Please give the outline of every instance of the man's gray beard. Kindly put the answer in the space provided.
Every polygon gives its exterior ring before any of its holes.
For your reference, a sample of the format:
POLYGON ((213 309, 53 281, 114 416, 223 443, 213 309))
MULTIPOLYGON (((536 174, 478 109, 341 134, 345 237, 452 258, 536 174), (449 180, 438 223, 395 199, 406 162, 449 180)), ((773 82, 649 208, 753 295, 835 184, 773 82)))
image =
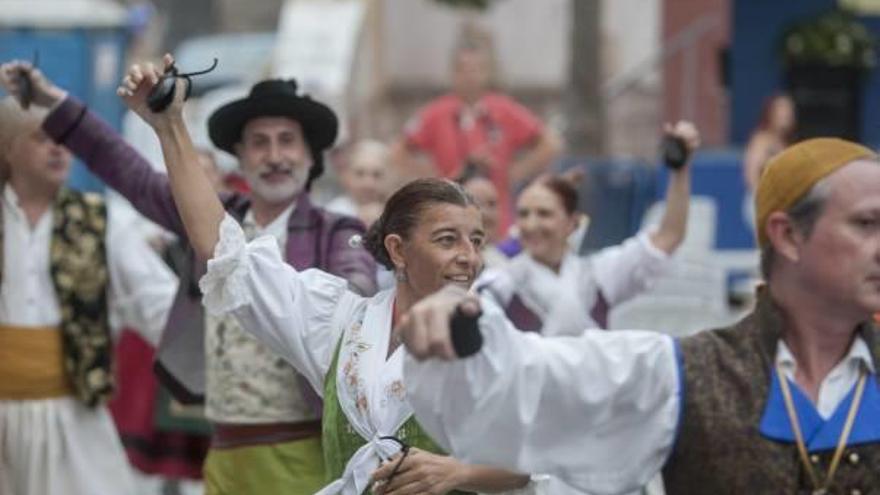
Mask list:
POLYGON ((299 182, 290 181, 283 184, 275 185, 266 184, 262 182, 250 182, 252 194, 269 203, 278 203, 285 202, 294 198, 300 194, 304 188, 304 184, 299 182))
POLYGON ((267 202, 276 204, 288 201, 298 196, 304 189, 308 174, 309 168, 305 168, 303 172, 297 172, 295 168, 289 179, 280 184, 266 184, 259 175, 265 171, 262 169, 255 171, 247 171, 241 170, 251 189, 252 194, 267 202))

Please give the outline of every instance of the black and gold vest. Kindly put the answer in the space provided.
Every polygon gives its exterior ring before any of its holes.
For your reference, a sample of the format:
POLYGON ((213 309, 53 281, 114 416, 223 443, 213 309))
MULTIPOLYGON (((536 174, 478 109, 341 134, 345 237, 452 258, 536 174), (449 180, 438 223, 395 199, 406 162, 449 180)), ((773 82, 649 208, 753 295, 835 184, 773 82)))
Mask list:
MULTIPOLYGON (((679 434, 673 451, 663 471, 666 492, 671 495, 698 493, 715 494, 788 494, 811 493, 810 479, 801 464, 795 444, 774 441, 762 435, 759 425, 768 399, 776 350, 782 327, 781 315, 765 291, 760 291, 756 311, 730 328, 703 332, 680 341, 683 360, 685 397, 679 434)), ((880 443, 867 443, 847 448, 828 494, 880 494, 880 443)), ((870 348, 876 364, 880 364, 880 341, 877 329, 866 322, 859 330, 870 348)), ((823 476, 828 468, 834 449, 813 453, 811 460, 823 476)))
MULTIPOLYGON (((108 320, 108 305, 107 301, 108 275, 105 236, 107 220, 106 206, 99 196, 61 188, 53 208, 53 221, 50 251, 50 270, 62 317, 61 328, 64 350, 64 365, 77 398, 87 406, 95 406, 108 400, 113 390, 113 377, 111 368, 112 344, 108 320)), ((0 254, 2 249, 3 228, 0 220, 0 254)), ((0 273, 3 265, 0 256, 0 273)))

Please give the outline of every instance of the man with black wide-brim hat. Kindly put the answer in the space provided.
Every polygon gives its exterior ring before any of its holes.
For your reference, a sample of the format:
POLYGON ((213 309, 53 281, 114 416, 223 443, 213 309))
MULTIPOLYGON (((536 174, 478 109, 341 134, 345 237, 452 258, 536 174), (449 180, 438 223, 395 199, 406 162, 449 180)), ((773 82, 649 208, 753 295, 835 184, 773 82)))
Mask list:
MULTIPOLYGON (((159 351, 158 374, 180 400, 190 402, 205 398, 206 414, 213 424, 212 447, 203 469, 208 494, 270 493, 313 494, 325 483, 320 439, 320 399, 295 369, 247 334, 232 319, 216 320, 204 316, 197 284, 206 267, 191 254, 192 269, 181 275, 181 286, 159 351)), ((365 294, 375 291, 375 265, 367 252, 350 239, 365 232, 362 224, 354 219, 335 215, 311 204, 308 192, 313 181, 323 173, 323 152, 334 143, 339 125, 335 113, 325 105, 299 93, 294 80, 269 80, 256 83, 247 96, 219 108, 208 120, 209 137, 217 147, 236 156, 252 191, 249 197, 235 193, 221 197, 228 212, 240 221, 249 235, 272 235, 285 247, 286 260, 298 270, 317 267, 348 279, 352 286, 365 294)), ((184 229, 174 203, 166 174, 157 172, 111 128, 71 96, 54 103, 42 126, 50 137, 63 143, 81 158, 92 171, 129 200, 145 216, 183 237, 184 229)), ((52 84, 41 77, 34 80, 35 92, 51 93, 52 84)))

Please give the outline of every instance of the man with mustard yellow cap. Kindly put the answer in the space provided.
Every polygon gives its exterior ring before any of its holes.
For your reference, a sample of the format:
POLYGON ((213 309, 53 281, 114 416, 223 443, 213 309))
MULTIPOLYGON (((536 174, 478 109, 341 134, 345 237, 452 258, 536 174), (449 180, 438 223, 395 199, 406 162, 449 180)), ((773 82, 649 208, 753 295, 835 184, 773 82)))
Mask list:
MULTIPOLYGON (((102 197, 65 188, 72 158, 67 148, 52 141, 40 127, 46 112, 33 105, 25 111, 11 95, 0 99, 0 222, 0 494, 31 495, 132 495, 135 489, 125 453, 105 403, 113 394, 112 337, 123 328, 135 328, 154 345, 158 343, 177 288, 177 279, 138 233, 109 220, 102 197)), ((10 75, 0 71, 0 84, 10 75)))
POLYGON ((420 424, 457 457, 525 472, 546 472, 594 494, 619 493, 634 489, 662 470, 668 494, 821 493, 880 494, 880 390, 876 376, 880 360, 880 337, 871 316, 880 309, 880 161, 872 150, 840 139, 819 138, 791 146, 768 164, 756 194, 758 236, 765 280, 753 312, 729 328, 709 330, 680 340, 647 332, 588 332, 577 338, 546 338, 517 332, 495 305, 449 287, 418 304, 404 319, 403 338, 410 352, 405 368, 407 393, 420 424), (464 304, 465 311, 483 310, 478 322, 484 338, 481 350, 467 359, 454 360, 448 321, 454 309, 464 304))

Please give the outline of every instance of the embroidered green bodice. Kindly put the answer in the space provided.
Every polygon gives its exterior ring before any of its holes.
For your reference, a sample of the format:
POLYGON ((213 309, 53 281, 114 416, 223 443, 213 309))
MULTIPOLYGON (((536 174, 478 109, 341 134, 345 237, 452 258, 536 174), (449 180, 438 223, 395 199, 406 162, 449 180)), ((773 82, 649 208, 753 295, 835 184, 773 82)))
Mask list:
MULTIPOLYGON (((331 366, 325 378, 324 389, 324 405, 322 423, 322 442, 328 482, 338 479, 343 475, 347 461, 367 442, 351 426, 340 405, 337 396, 336 376, 342 338, 336 348, 331 366)), ((409 445, 432 453, 445 455, 445 453, 424 431, 412 415, 396 433, 397 437, 409 445)), ((455 495, 469 495, 470 492, 454 491, 449 493, 455 495)))

